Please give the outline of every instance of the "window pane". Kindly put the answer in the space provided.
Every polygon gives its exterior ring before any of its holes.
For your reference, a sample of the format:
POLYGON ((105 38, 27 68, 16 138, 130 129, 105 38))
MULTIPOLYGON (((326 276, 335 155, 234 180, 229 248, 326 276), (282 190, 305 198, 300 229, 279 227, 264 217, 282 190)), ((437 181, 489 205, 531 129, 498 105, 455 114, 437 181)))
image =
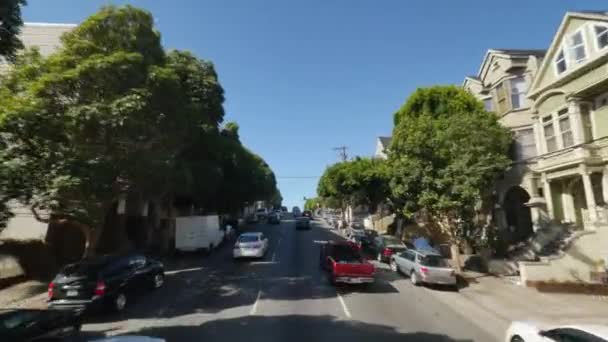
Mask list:
POLYGON ((562 138, 564 146, 564 148, 567 147, 574 145, 573 136, 572 132, 570 131, 567 132, 562 134, 562 138))
POLYGON ((598 46, 600 49, 605 48, 608 44, 608 26, 599 26, 599 25, 594 27, 597 39, 598 46))
POLYGON ((565 72, 567 68, 566 61, 564 60, 557 62, 557 69, 559 73, 565 72))
POLYGON ((550 137, 554 136, 554 129, 552 124, 544 126, 544 136, 546 137, 550 137))
POLYGON ((580 62, 581 61, 585 59, 585 51, 583 46, 578 46, 580 47, 576 47, 573 51, 575 60, 580 62))
POLYGON ((569 131, 570 129, 570 122, 568 117, 567 117, 559 120, 559 125, 561 133, 562 132, 569 131))
POLYGON ((583 42, 582 33, 578 32, 570 37, 569 46, 569 50, 570 58, 576 62, 582 62, 586 58, 585 49, 583 42))
POLYGON ((570 46, 574 46, 579 45, 583 43, 582 35, 581 32, 579 32, 571 36, 570 42, 570 46))
POLYGON ((557 138, 554 137, 546 139, 547 151, 548 152, 552 152, 557 150, 557 144, 556 139, 557 138))
POLYGON ((486 111, 493 111, 492 99, 490 98, 488 99, 484 99, 484 106, 486 111))

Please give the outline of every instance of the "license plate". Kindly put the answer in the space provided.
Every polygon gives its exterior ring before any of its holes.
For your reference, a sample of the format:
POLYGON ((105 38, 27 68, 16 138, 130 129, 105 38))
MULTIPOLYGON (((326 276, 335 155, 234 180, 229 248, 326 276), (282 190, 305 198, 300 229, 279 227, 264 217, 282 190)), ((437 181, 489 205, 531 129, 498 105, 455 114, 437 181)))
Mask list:
POLYGON ((74 297, 78 295, 78 291, 76 290, 68 290, 66 295, 69 297, 74 297))
POLYGON ((362 282, 361 279, 357 278, 354 278, 350 279, 350 282, 356 284, 358 284, 362 282))

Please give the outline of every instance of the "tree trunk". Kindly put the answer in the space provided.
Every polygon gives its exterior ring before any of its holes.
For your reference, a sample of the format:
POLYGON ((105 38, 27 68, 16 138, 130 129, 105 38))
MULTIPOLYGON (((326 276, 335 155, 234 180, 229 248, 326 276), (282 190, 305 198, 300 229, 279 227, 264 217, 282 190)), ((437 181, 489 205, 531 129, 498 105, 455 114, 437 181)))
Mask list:
POLYGON ((457 272, 461 272, 462 268, 460 262, 460 249, 458 244, 453 242, 452 241, 450 248, 453 266, 457 272))

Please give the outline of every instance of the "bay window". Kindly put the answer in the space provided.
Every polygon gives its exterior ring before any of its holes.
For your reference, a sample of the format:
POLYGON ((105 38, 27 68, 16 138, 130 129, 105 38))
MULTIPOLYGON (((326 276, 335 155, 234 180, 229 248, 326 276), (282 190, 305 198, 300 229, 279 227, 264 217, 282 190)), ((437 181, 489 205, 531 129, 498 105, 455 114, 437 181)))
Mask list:
POLYGON ((552 152, 557 150, 557 138, 556 138, 552 119, 550 115, 542 118, 543 126, 543 130, 546 146, 547 152, 552 152))
POLYGON ((516 109, 520 108, 524 106, 525 97, 527 90, 527 86, 524 77, 519 77, 517 78, 511 79, 510 83, 511 85, 511 99, 512 109, 516 109))
POLYGON ((506 91, 503 85, 503 83, 499 83, 496 88, 497 102, 497 106, 498 114, 502 114, 506 112, 508 110, 507 99, 506 91))

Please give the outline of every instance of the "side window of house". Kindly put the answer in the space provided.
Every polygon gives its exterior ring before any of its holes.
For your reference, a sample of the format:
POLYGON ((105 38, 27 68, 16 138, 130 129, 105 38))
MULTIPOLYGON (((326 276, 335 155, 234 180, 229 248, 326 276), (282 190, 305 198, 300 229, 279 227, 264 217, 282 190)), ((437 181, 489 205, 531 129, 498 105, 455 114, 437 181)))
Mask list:
POLYGON ((508 109, 506 91, 502 82, 498 84, 495 90, 496 91, 497 103, 497 110, 499 114, 505 113, 508 109))
POLYGON ((583 37, 583 31, 581 30, 568 37, 567 44, 568 48, 569 60, 575 63, 580 63, 586 60, 586 50, 583 37))
POLYGON ((518 77, 510 80, 511 88, 511 103, 513 109, 517 109, 525 106, 525 97, 527 90, 527 85, 523 77, 518 77))
POLYGON ((594 27, 594 31, 596 38, 598 49, 602 50, 603 49, 607 47, 608 47, 608 26, 600 25, 595 25, 594 27))
POLYGON ((489 112, 493 111, 494 110, 493 105, 493 101, 491 97, 483 100, 485 110, 489 112))
POLYGON ((557 140, 556 138, 552 120, 551 115, 549 115, 542 118, 543 133, 545 140, 547 152, 552 152, 557 150, 557 140))

